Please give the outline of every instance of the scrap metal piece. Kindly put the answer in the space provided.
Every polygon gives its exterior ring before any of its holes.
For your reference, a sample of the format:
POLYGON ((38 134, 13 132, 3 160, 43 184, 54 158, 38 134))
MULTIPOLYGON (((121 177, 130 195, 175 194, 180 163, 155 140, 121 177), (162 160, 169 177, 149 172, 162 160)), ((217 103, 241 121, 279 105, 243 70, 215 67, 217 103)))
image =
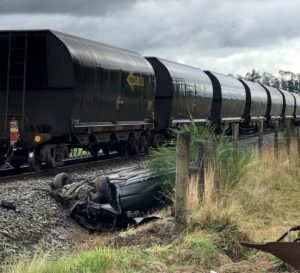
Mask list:
POLYGON ((281 236, 279 238, 276 242, 271 242, 264 244, 240 243, 245 247, 252 248, 264 251, 272 254, 293 267, 298 270, 300 269, 300 227, 299 225, 295 225, 289 229, 281 236), (291 233, 295 231, 299 231, 298 235, 294 236, 293 237, 291 233), (289 240, 286 242, 283 241, 286 237, 289 240))
POLYGON ((292 266, 296 269, 300 269, 300 244, 296 242, 269 242, 271 243, 261 244, 241 243, 243 246, 260 250, 270 253, 277 257, 288 264, 292 266))
POLYGON ((14 201, 2 200, 0 204, 1 207, 6 209, 15 211, 15 212, 19 213, 23 212, 23 208, 17 206, 15 202, 14 201))
POLYGON ((15 202, 11 201, 3 200, 1 203, 1 207, 12 210, 16 210, 16 206, 15 202))

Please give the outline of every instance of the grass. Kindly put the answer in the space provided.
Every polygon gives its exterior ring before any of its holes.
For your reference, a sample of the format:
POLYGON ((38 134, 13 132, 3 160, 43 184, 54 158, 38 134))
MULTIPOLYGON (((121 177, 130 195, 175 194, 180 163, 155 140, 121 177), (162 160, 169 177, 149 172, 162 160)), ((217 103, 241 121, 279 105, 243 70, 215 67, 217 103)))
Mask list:
POLYGON ((69 157, 71 158, 84 157, 89 156, 90 154, 90 152, 86 150, 85 150, 82 148, 72 148, 70 151, 69 157))
MULTIPOLYGON (((191 133, 190 160, 190 165, 195 165, 197 160, 197 149, 199 141, 204 141, 204 146, 206 146, 208 141, 215 148, 211 151, 214 153, 209 156, 214 158, 218 167, 212 170, 215 176, 214 179, 217 183, 215 182, 216 190, 223 190, 224 187, 233 187, 240 179, 246 170, 252 160, 253 154, 253 150, 246 151, 242 151, 236 148, 230 139, 225 135, 225 131, 217 135, 214 133, 215 129, 213 126, 197 126, 194 122, 189 125, 184 125, 181 130, 187 132, 191 133)), ((170 172, 175 171, 176 163, 176 147, 167 144, 159 149, 154 149, 150 150, 150 162, 148 167, 152 173, 161 175, 166 187, 168 194, 174 194, 175 176, 170 172)))
MULTIPOLYGON (((212 269, 222 273, 237 272, 276 272, 276 266, 279 262, 273 256, 242 248, 239 242, 244 241, 266 242, 276 240, 279 235, 289 227, 297 223, 299 218, 300 205, 298 201, 300 194, 300 172, 296 141, 292 141, 292 152, 288 156, 281 142, 281 147, 278 158, 272 148, 267 148, 259 153, 255 150, 244 152, 236 149, 222 134, 214 139, 217 143, 214 163, 207 168, 205 179, 205 191, 204 198, 200 199, 198 191, 199 178, 193 175, 190 180, 188 197, 189 203, 188 209, 189 217, 187 230, 177 236, 173 235, 172 231, 174 227, 172 222, 153 222, 140 227, 123 231, 117 236, 117 240, 125 240, 125 246, 97 246, 90 249, 72 253, 56 259, 46 254, 38 254, 34 257, 22 257, 8 263, 4 268, 4 273, 54 273, 133 272, 208 272, 212 269)), ((165 147, 152 153, 153 160, 150 167, 161 172, 174 166, 175 158, 175 149, 171 147, 165 147)), ((209 138, 209 131, 202 134, 198 128, 195 134, 209 138)), ((175 178, 167 175, 169 185, 173 185, 175 178)))
POLYGON ((51 260, 51 257, 46 254, 39 254, 30 259, 23 257, 12 265, 7 265, 5 270, 12 273, 24 272, 31 273, 100 273, 109 271, 112 272, 133 272, 129 265, 133 266, 136 261, 136 256, 125 250, 117 250, 106 248, 97 248, 90 251, 82 252, 76 255, 71 255, 60 258, 57 260, 51 260))
MULTIPOLYGON (((243 163, 243 171, 237 174, 232 170, 233 174, 229 175, 237 180, 233 183, 227 183, 228 179, 227 174, 223 175, 224 170, 214 170, 214 177, 218 176, 218 179, 206 179, 208 189, 215 189, 215 183, 221 184, 220 190, 209 190, 213 193, 208 193, 203 203, 198 208, 191 212, 193 223, 205 228, 218 219, 223 222, 228 219, 239 224, 240 228, 251 237, 263 240, 272 239, 276 239, 270 234, 278 234, 291 225, 298 221, 296 216, 300 207, 297 202, 297 198, 300 190, 297 184, 300 177, 299 167, 299 162, 295 155, 291 155, 289 161, 282 150, 279 159, 275 156, 272 150, 266 149, 261 154, 255 153, 249 157, 245 154, 246 159, 239 160, 243 163)), ((237 163, 238 167, 242 163, 237 163)), ((194 194, 196 189, 193 189, 194 194)))

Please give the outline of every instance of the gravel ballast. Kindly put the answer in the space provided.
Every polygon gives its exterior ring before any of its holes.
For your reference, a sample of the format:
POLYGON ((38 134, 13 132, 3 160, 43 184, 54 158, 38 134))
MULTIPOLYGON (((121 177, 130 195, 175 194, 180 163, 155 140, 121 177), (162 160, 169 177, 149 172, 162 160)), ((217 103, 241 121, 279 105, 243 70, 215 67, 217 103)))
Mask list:
MULTIPOLYGON (((26 252, 33 253, 39 250, 50 250, 52 249, 64 251, 72 248, 77 238, 88 234, 88 232, 75 223, 72 219, 68 218, 67 214, 62 205, 49 195, 49 187, 54 175, 50 175, 37 178, 20 178, 2 183, 0 181, 0 264, 7 258, 26 252), (6 206, 1 206, 1 203, 13 205, 11 208, 6 206)), ((146 157, 139 159, 133 159, 128 162, 125 160, 116 164, 104 162, 98 167, 87 168, 79 171, 73 170, 67 172, 74 178, 88 178, 97 176, 117 168, 139 165, 146 161, 146 157)))

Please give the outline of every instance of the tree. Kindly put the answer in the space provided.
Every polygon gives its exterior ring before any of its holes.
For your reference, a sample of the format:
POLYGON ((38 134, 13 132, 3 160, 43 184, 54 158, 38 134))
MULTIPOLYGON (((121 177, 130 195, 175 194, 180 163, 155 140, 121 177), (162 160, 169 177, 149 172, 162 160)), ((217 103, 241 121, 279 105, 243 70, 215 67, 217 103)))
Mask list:
POLYGON ((282 79, 281 82, 281 88, 284 90, 288 90, 288 85, 287 81, 286 81, 282 79))
POLYGON ((273 87, 278 88, 280 88, 280 82, 278 78, 275 78, 273 85, 273 87))
POLYGON ((295 73, 293 72, 280 70, 278 73, 281 76, 277 77, 267 72, 263 72, 261 75, 254 67, 251 72, 247 72, 243 78, 241 75, 236 75, 236 78, 248 80, 254 82, 258 82, 268 86, 271 86, 277 88, 281 88, 287 91, 300 93, 300 74, 295 73))
POLYGON ((248 80, 254 82, 259 82, 261 77, 259 73, 255 70, 255 69, 254 67, 251 73, 248 72, 245 77, 248 80))
POLYGON ((270 78, 268 77, 263 77, 261 83, 265 85, 270 86, 271 85, 270 82, 270 78))
POLYGON ((294 90, 294 83, 292 79, 287 82, 288 91, 293 92, 294 90))
POLYGON ((294 92, 295 92, 299 93, 300 89, 299 91, 299 82, 296 80, 294 83, 294 92))

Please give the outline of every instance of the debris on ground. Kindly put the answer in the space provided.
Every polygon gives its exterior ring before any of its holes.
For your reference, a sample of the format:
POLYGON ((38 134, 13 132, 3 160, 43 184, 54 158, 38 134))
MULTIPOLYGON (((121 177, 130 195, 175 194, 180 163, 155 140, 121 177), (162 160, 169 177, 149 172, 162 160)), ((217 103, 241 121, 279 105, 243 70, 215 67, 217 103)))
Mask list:
POLYGON ((69 216, 76 220, 79 224, 92 231, 105 231, 128 226, 141 224, 161 217, 153 215, 144 217, 144 214, 153 208, 164 205, 166 201, 163 193, 164 185, 160 176, 151 174, 147 169, 138 166, 118 169, 93 178, 73 179, 68 175, 64 173, 56 175, 51 185, 52 194, 62 202, 69 209, 69 216))
POLYGON ((23 212, 23 208, 20 207, 16 205, 14 201, 2 200, 1 203, 1 207, 6 209, 13 210, 18 213, 19 213, 23 212))

